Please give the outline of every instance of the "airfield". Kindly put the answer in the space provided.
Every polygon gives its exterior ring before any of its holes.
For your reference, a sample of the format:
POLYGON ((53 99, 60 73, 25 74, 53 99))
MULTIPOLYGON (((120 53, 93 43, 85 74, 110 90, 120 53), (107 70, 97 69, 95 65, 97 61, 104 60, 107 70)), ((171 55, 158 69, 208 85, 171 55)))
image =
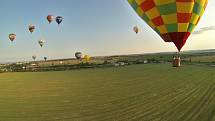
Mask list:
POLYGON ((2 121, 85 121, 169 121, 215 121, 215 81, 215 68, 205 65, 201 66, 195 65, 184 65, 179 68, 172 68, 170 64, 166 64, 162 63, 158 64, 154 63, 150 64, 137 64, 120 67, 100 68, 93 68, 76 70, 60 71, 38 72, 26 72, 0 73, 0 80, 1 85, 0 92, 0 116, 2 121))

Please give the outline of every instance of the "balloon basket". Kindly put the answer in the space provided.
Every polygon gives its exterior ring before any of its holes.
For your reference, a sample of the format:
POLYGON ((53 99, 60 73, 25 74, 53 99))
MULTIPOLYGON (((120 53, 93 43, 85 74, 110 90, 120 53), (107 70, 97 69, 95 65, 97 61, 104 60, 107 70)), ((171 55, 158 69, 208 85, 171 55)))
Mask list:
POLYGON ((175 67, 180 67, 181 65, 181 61, 179 55, 178 57, 174 57, 173 59, 172 66, 175 67))

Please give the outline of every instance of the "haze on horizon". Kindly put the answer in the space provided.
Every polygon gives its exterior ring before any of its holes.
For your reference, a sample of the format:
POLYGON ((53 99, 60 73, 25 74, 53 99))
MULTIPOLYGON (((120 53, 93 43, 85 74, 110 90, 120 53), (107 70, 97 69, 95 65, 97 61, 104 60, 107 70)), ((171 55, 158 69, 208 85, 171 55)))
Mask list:
MULTIPOLYGON (((22 0, 16 1, 0 0, 0 12, 1 18, 0 27, 1 25, 0 34, 0 50, 1 54, 0 58, 0 62, 26 61, 31 60, 31 55, 36 55, 40 60, 46 55, 49 59, 62 58, 69 58, 74 57, 74 53, 78 51, 94 56, 96 56, 126 54, 135 54, 159 52, 172 51, 177 51, 173 43, 166 43, 144 22, 138 17, 129 5, 126 0, 92 0, 90 1, 82 0, 22 0), (64 17, 63 23, 59 27, 54 21, 51 25, 47 23, 46 18, 47 14, 59 15, 64 17), (12 43, 8 40, 8 33, 16 33, 17 39, 12 43), (29 24, 36 24, 36 29, 32 35, 28 31, 29 24), (137 36, 133 31, 133 26, 136 25, 141 27, 141 32, 137 36), (42 50, 38 44, 38 39, 45 39, 46 43, 42 50)), ((215 1, 209 0, 207 9, 196 29, 195 33, 191 35, 186 44, 182 49, 182 51, 189 50, 215 49, 215 30, 214 32, 215 25, 214 21, 215 15, 212 11, 215 11, 215 1)))

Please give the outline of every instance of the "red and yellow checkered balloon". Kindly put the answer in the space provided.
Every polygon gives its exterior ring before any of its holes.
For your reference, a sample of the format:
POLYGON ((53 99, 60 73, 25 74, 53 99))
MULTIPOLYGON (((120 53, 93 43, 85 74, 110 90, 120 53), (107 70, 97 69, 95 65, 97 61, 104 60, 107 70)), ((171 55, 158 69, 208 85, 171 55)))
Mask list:
POLYGON ((195 28, 204 12, 208 2, 208 0, 128 0, 129 3, 139 16, 153 29, 162 37, 165 42, 173 42, 176 46, 179 52, 186 42, 186 41, 195 28))

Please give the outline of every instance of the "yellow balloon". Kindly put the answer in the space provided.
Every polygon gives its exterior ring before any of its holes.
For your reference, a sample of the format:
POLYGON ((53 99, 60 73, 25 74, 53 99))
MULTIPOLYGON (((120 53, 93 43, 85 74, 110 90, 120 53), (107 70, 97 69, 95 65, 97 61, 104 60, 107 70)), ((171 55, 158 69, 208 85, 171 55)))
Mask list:
POLYGON ((165 42, 173 42, 179 51, 180 51, 186 42, 186 41, 197 25, 204 12, 208 2, 208 0, 128 0, 129 3, 142 20, 144 20, 152 29, 158 33, 165 42))
POLYGON ((90 57, 91 58, 89 55, 85 55, 84 58, 86 62, 90 61, 90 57))

